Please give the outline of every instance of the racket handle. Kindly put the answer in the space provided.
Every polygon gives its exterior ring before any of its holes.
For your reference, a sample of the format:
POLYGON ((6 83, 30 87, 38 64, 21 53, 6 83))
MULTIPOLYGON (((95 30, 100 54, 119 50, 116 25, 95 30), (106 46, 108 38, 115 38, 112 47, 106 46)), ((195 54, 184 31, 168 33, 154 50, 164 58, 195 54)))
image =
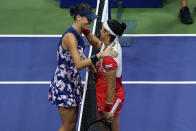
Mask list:
POLYGON ((113 107, 111 111, 112 115, 113 114, 121 102, 122 100, 119 98, 118 98, 113 107))

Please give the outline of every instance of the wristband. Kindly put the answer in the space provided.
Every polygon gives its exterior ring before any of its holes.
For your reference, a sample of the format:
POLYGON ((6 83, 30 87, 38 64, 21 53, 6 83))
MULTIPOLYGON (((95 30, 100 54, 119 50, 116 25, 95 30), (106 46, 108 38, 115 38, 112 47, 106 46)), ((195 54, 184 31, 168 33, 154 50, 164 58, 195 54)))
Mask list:
POLYGON ((105 106, 104 111, 109 112, 110 112, 112 108, 112 104, 109 104, 105 103, 105 106))
POLYGON ((105 104, 108 104, 112 105, 114 103, 107 102, 106 100, 105 104))
POLYGON ((89 29, 85 29, 83 32, 85 36, 86 34, 86 36, 90 34, 90 30, 89 29))
POLYGON ((90 58, 93 64, 95 65, 98 60, 99 60, 96 55, 97 54, 95 54, 90 57, 90 58))

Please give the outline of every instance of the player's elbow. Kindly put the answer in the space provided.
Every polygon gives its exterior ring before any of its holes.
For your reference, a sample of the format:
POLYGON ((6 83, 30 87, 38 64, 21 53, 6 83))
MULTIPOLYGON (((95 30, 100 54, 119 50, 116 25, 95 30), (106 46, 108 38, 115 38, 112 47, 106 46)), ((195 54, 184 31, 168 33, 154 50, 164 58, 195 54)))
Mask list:
POLYGON ((76 68, 78 69, 79 70, 83 69, 84 68, 80 66, 76 68))
POLYGON ((78 70, 82 69, 82 68, 81 64, 78 63, 76 64, 75 65, 78 70))
POLYGON ((84 67, 82 63, 83 62, 79 62, 75 63, 76 68, 79 70, 83 69, 84 67))

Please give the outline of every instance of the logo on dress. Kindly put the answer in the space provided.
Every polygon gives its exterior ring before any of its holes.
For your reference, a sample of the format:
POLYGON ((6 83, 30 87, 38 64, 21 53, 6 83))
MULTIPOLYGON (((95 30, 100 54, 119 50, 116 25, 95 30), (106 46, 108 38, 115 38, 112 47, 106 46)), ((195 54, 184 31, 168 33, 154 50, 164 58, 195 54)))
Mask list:
POLYGON ((109 68, 114 66, 111 64, 107 65, 105 65, 105 68, 109 68))

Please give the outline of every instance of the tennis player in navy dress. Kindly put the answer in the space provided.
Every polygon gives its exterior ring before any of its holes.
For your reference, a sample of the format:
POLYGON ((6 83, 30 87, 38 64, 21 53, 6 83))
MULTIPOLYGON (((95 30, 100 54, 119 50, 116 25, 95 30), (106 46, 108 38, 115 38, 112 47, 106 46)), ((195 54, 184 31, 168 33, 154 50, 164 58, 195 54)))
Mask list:
MULTIPOLYGON (((81 78, 79 70, 86 67, 92 67, 92 64, 97 62, 101 57, 108 56, 117 56, 117 52, 116 52, 111 49, 97 53, 90 58, 86 59, 84 53, 85 46, 82 37, 82 33, 87 35, 91 34, 88 28, 92 21, 98 17, 93 12, 91 7, 87 4, 81 4, 70 8, 70 14, 74 19, 72 26, 63 34, 58 45, 57 56, 57 64, 53 79, 52 80, 50 85, 48 98, 51 103, 56 105, 58 108, 62 123, 62 127, 58 131, 71 131, 75 130, 77 118, 78 110, 79 106, 81 102, 83 91, 83 87, 81 83, 81 78)), ((91 43, 92 45, 97 47, 100 43, 98 40, 91 43)))

